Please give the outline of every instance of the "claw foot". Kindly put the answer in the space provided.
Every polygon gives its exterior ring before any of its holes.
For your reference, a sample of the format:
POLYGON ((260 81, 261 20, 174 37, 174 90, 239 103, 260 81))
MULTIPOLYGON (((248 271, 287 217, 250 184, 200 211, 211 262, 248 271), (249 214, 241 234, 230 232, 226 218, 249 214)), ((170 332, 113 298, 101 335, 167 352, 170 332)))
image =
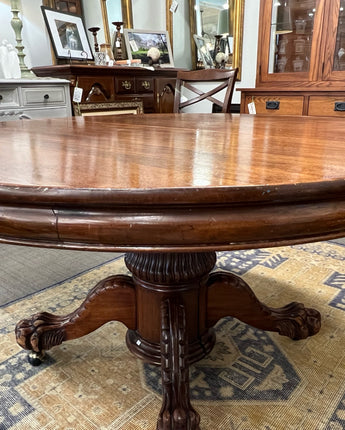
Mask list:
POLYGON ((277 329, 279 334, 287 336, 295 340, 304 339, 319 332, 321 325, 321 316, 318 311, 310 308, 305 308, 303 304, 294 302, 278 310, 280 315, 277 315, 277 329))
MULTIPOLYGON (((134 284, 130 276, 123 275, 115 275, 107 278, 99 282, 88 294, 86 298, 76 310, 64 316, 54 315, 46 312, 38 313, 27 319, 20 320, 17 325, 15 331, 17 342, 22 348, 32 351, 43 358, 43 351, 48 350, 54 346, 60 345, 64 341, 75 339, 85 335, 95 330, 110 321, 121 321, 129 328, 133 330, 136 328, 136 300, 134 284)), ((38 361, 36 356, 32 361, 38 361)))
POLYGON ((33 315, 30 319, 24 319, 18 322, 15 329, 15 333, 18 344, 23 348, 32 351, 42 357, 44 356, 43 351, 49 349, 54 346, 59 345, 65 340, 65 332, 61 324, 63 324, 63 318, 44 312, 33 315))

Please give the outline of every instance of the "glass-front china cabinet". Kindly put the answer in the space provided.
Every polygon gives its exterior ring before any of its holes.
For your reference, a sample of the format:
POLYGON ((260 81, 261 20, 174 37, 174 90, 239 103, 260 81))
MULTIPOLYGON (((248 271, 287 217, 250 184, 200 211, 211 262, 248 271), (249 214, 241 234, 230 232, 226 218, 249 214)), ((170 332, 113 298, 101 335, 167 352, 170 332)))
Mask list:
POLYGON ((242 90, 241 111, 272 114, 318 115, 335 116, 345 116, 345 0, 261 0, 260 13, 258 53, 256 88, 242 90), (252 109, 247 107, 252 102, 252 109))
POLYGON ((269 55, 268 73, 282 73, 309 72, 310 66, 311 49, 314 27, 314 19, 316 11, 316 0, 300 2, 294 2, 294 7, 290 6, 289 1, 277 0, 272 3, 269 55))

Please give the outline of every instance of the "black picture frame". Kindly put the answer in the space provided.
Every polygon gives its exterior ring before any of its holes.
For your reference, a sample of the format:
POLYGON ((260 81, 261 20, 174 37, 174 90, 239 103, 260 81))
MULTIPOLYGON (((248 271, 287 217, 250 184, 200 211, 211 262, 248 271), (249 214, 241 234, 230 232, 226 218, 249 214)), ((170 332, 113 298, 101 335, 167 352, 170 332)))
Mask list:
POLYGON ((93 60, 94 58, 86 32, 84 24, 81 16, 70 13, 57 11, 53 9, 43 6, 41 7, 42 12, 49 35, 54 51, 54 53, 57 59, 84 60, 93 60))

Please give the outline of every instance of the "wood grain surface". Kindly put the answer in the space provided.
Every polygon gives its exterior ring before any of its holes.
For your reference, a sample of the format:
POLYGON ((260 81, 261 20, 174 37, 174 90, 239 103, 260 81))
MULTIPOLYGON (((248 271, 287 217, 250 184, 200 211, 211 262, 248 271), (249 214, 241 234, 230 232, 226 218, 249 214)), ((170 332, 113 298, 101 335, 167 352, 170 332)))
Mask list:
POLYGON ((157 114, 74 118, 0 123, 0 240, 13 242, 30 241, 48 246, 85 247, 92 249, 229 249, 315 240, 345 235, 345 123, 338 118, 282 117, 218 114, 157 114))

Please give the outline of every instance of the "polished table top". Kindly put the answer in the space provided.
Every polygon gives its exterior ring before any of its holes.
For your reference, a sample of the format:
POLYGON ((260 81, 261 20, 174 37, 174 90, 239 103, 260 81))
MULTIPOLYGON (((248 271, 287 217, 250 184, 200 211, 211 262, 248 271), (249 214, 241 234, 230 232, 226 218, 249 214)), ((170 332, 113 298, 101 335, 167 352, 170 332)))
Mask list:
POLYGON ((0 123, 0 240, 4 242, 105 250, 215 250, 278 245, 345 236, 345 124, 342 119, 315 117, 278 117, 226 114, 163 114, 159 115, 139 115, 83 117, 0 123))

